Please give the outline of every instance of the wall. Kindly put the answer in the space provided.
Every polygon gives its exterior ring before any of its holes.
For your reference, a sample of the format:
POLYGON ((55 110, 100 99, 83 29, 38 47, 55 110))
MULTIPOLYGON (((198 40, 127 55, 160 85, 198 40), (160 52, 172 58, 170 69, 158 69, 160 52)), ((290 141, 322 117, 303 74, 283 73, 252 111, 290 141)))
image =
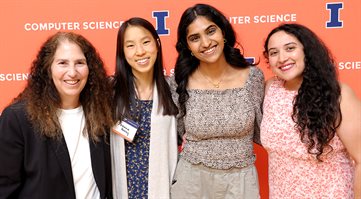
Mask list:
MULTIPOLYGON (((210 4, 223 11, 235 28, 238 40, 242 45, 245 56, 260 61, 259 67, 264 71, 267 79, 271 76, 271 72, 268 68, 262 56, 262 46, 267 33, 281 22, 296 22, 304 24, 313 30, 324 40, 335 56, 341 81, 351 86, 355 91, 358 97, 361 97, 361 36, 361 1, 357 0, 340 1, 288 0, 256 0, 250 1, 228 0, 205 0, 201 1, 185 0, 181 1, 173 0, 138 0, 130 1, 108 0, 27 0, 2 0, 0 4, 0 93, 0 113, 25 86, 30 66, 40 46, 50 34, 54 33, 58 30, 74 31, 82 34, 96 46, 104 60, 110 75, 114 70, 116 37, 118 28, 122 21, 134 16, 146 18, 156 26, 161 38, 164 47, 166 71, 167 75, 172 74, 176 56, 175 47, 177 26, 181 13, 188 7, 200 2, 210 4)), ((268 191, 267 182, 267 155, 263 149, 256 145, 257 160, 256 164, 259 173, 262 198, 267 198, 268 191)))

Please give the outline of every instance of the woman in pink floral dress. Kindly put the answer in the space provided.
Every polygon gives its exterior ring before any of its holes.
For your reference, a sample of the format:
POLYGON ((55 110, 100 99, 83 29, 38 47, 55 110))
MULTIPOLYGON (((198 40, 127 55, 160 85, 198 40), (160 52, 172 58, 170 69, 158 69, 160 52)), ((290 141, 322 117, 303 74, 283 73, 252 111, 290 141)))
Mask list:
POLYGON ((310 29, 298 24, 282 24, 270 32, 265 43, 265 56, 269 63, 271 70, 276 76, 267 81, 266 88, 266 93, 263 106, 264 112, 261 128, 261 142, 268 152, 269 156, 269 176, 270 198, 351 198, 361 198, 361 170, 360 166, 361 156, 361 103, 350 87, 337 81, 336 66, 330 53, 325 45, 310 29))

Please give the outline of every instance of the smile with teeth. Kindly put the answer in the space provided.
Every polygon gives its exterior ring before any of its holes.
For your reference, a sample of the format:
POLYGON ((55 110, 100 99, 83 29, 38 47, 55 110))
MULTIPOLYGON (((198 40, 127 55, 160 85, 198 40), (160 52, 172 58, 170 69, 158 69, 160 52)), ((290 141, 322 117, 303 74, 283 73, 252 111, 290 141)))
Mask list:
POLYGON ((293 64, 286 64, 279 67, 279 69, 281 69, 283 71, 287 70, 293 67, 295 65, 293 64))
POLYGON ((144 58, 142 59, 136 60, 137 63, 142 65, 147 63, 149 59, 150 58, 144 58))
POLYGON ((215 51, 216 47, 217 46, 214 46, 209 49, 202 52, 204 54, 208 54, 206 55, 211 54, 215 51))
POLYGON ((64 82, 68 84, 73 85, 77 84, 80 80, 65 80, 64 82))

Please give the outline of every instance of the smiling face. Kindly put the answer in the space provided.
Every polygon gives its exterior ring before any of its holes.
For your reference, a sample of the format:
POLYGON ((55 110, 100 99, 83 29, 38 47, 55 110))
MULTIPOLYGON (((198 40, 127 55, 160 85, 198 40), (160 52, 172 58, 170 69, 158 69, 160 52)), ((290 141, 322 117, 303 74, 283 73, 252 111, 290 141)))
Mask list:
POLYGON ((140 26, 134 26, 130 25, 126 30, 124 34, 124 54, 127 61, 131 67, 133 74, 137 77, 144 75, 149 75, 153 76, 154 64, 157 58, 158 49, 157 46, 157 41, 153 37, 151 33, 146 29, 140 26))
POLYGON ((199 16, 188 26, 187 37, 187 43, 190 50, 194 56, 202 62, 207 63, 214 63, 220 60, 220 58, 224 56, 223 52, 224 46, 224 38, 221 29, 214 23, 206 18, 207 17, 199 16))
POLYGON ((302 82, 303 76, 303 72, 305 68, 305 56, 303 46, 298 39, 294 36, 283 31, 278 31, 271 36, 268 43, 267 50, 269 64, 273 73, 282 79, 286 81, 285 86, 289 88, 299 88, 302 82))
POLYGON ((89 73, 89 67, 88 69, 86 58, 80 47, 76 44, 66 40, 60 42, 54 55, 54 59, 51 65, 51 75, 52 79, 61 99, 63 109, 75 108, 80 105, 79 99, 81 91, 82 91, 86 84, 89 73))

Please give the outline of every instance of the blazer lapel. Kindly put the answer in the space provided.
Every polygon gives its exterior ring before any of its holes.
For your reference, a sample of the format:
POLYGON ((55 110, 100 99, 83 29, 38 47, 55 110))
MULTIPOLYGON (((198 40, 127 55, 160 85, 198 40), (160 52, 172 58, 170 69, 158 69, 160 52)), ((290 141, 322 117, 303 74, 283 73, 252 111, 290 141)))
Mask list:
POLYGON ((52 149, 53 149, 56 156, 59 164, 62 169, 63 172, 66 180, 68 184, 69 188, 73 193, 71 194, 75 196, 75 192, 73 179, 71 163, 67 147, 64 137, 63 137, 59 140, 53 139, 49 139, 49 144, 50 144, 52 149))
POLYGON ((106 147, 104 147, 105 144, 103 140, 103 137, 100 137, 100 141, 96 143, 94 141, 90 140, 89 139, 90 149, 91 161, 94 178, 100 193, 101 198, 105 198, 104 197, 106 193, 106 171, 110 170, 110 168, 105 168, 105 166, 103 165, 109 165, 110 167, 110 162, 107 164, 107 160, 105 158, 104 153, 109 153, 110 149, 106 149, 106 147))

